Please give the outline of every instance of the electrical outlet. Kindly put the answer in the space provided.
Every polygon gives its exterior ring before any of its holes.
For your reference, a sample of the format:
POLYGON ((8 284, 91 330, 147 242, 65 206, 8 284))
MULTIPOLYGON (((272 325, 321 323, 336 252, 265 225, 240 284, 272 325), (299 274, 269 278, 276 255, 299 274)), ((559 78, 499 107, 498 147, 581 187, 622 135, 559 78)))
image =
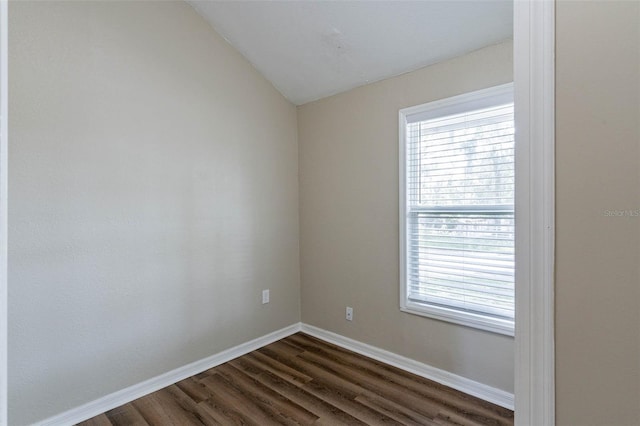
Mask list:
POLYGON ((268 289, 262 291, 262 304, 266 304, 269 303, 270 299, 270 290, 268 289))
POLYGON ((351 321, 353 320, 353 308, 348 306, 346 308, 346 320, 351 321))

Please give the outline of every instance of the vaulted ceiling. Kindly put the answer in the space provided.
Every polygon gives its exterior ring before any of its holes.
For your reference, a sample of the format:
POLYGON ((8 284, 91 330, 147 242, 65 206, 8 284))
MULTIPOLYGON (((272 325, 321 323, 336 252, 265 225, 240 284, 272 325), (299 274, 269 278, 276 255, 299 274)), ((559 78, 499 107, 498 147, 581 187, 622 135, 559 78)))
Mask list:
POLYGON ((290 101, 299 105, 376 81, 407 72, 512 38, 513 10, 512 0, 484 0, 462 1, 456 0, 390 1, 222 1, 188 0, 191 5, 233 46, 242 54, 290 101))

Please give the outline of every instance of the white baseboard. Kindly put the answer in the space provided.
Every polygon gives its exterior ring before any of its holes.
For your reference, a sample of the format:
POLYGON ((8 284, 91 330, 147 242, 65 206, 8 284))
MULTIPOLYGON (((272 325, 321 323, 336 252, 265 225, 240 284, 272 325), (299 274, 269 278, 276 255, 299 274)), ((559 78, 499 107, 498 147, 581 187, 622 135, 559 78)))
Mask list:
POLYGON ((301 323, 296 323, 289 326, 195 362, 176 369, 98 399, 36 423, 37 426, 51 426, 72 425, 88 419, 165 387, 243 355, 300 331, 301 323))
POLYGON ((317 338, 349 350, 385 363, 420 376, 503 407, 514 410, 514 394, 475 381, 390 352, 340 335, 308 324, 302 324, 301 331, 317 338))

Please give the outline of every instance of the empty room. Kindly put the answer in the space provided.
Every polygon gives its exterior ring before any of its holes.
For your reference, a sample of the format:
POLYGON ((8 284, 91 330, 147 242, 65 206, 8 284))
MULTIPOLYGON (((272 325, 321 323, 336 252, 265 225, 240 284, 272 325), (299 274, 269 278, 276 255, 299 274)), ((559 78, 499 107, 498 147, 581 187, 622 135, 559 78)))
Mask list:
POLYGON ((640 1, 498 0, 344 1, 83 0, 1 0, 0 5, 0 426, 53 425, 381 425, 639 426, 640 415, 640 1))

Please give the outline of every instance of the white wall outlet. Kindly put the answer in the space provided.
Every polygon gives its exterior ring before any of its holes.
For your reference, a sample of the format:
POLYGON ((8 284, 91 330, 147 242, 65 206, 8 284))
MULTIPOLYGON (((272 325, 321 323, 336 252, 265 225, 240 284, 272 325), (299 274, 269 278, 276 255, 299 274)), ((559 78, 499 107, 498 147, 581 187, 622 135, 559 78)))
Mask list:
POLYGON ((266 304, 269 303, 270 299, 270 290, 268 289, 266 289, 262 291, 262 304, 266 304))
POLYGON ((348 306, 346 308, 346 320, 351 321, 353 320, 353 308, 348 306))

